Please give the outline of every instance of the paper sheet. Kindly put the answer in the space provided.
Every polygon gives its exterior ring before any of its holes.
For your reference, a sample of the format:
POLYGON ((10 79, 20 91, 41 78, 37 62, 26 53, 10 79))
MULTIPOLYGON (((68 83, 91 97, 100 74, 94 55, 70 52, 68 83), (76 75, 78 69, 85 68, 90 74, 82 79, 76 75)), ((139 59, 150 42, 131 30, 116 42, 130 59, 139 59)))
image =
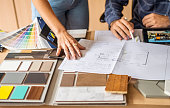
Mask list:
POLYGON ((113 74, 119 74, 132 76, 132 78, 144 79, 149 80, 164 80, 165 78, 165 72, 167 63, 167 53, 168 47, 164 45, 160 45, 145 43, 126 42, 126 43, 122 52, 123 54, 122 58, 119 59, 122 59, 118 61, 113 71, 113 74), (123 58, 124 55, 128 54, 126 55, 129 55, 123 58), (137 55, 134 55, 135 54, 137 55))
POLYGON ((112 71, 116 63, 124 44, 124 41, 120 42, 114 42, 116 43, 110 42, 96 42, 84 39, 80 41, 80 44, 86 47, 86 50, 82 51, 83 57, 82 57, 77 60, 67 60, 66 57, 60 66, 59 69, 62 70, 76 71, 81 72, 98 73, 103 74, 110 74, 112 71))
POLYGON ((112 35, 110 31, 97 31, 95 34, 95 42, 90 41, 86 40, 81 41, 81 44, 87 48, 88 49, 82 52, 84 56, 78 60, 72 60, 70 61, 65 59, 59 68, 59 69, 71 71, 75 71, 93 73, 97 73, 108 74, 112 73, 115 74, 128 75, 134 78, 149 80, 165 80, 170 79, 170 47, 165 45, 146 43, 141 42, 125 41, 121 41, 117 39, 112 35))
MULTIPOLYGON (((104 31, 95 31, 94 41, 100 41, 115 42, 121 42, 121 40, 117 39, 116 36, 114 36, 112 32, 108 30, 104 31)), ((130 41, 135 42, 133 41, 137 42, 140 42, 140 39, 143 40, 142 37, 144 36, 141 36, 142 34, 141 35, 142 29, 136 29, 134 33, 135 39, 135 40, 130 39, 132 40, 127 40, 130 41)))

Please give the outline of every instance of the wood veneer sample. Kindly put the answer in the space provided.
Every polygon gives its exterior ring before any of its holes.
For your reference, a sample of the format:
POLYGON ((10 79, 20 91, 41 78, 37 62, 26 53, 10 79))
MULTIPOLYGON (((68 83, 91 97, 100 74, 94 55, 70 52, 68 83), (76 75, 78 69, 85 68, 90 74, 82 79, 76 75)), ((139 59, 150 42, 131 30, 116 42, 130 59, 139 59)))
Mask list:
POLYGON ((26 99, 29 100, 40 100, 41 98, 42 92, 43 94, 44 87, 40 86, 32 86, 26 99))
POLYGON ((128 80, 128 75, 120 75, 110 74, 106 85, 105 91, 107 92, 114 93, 127 94, 128 80))
POLYGON ((61 85, 59 86, 73 86, 74 85, 75 75, 76 74, 63 74, 62 81, 61 80, 61 85))
POLYGON ((42 61, 34 61, 31 66, 29 70, 31 72, 38 72, 39 71, 42 64, 42 61))
POLYGON ((24 84, 46 84, 46 83, 48 79, 49 74, 47 73, 29 73, 26 78, 24 82, 24 84))
POLYGON ((50 61, 45 61, 47 62, 43 62, 43 63, 40 70, 42 72, 50 72, 54 62, 50 61))
POLYGON ((26 75, 26 73, 6 73, 4 77, 1 82, 3 84, 21 84, 23 81, 26 75))
POLYGON ((5 73, 0 73, 0 83, 2 79, 4 77, 5 73))
POLYGON ((76 86, 105 86, 106 84, 106 74, 93 74, 91 73, 81 74, 79 72, 78 76, 76 86))

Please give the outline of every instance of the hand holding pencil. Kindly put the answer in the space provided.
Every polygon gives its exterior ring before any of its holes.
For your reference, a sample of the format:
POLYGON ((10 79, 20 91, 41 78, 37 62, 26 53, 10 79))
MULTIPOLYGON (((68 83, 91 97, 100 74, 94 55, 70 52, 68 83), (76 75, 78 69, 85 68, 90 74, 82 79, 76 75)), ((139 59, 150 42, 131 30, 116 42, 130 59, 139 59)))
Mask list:
POLYGON ((123 39, 127 40, 131 38, 134 39, 133 35, 134 31, 134 24, 128 21, 127 22, 127 18, 122 18, 118 20, 113 21, 111 24, 110 23, 112 33, 119 39, 122 40, 123 39))

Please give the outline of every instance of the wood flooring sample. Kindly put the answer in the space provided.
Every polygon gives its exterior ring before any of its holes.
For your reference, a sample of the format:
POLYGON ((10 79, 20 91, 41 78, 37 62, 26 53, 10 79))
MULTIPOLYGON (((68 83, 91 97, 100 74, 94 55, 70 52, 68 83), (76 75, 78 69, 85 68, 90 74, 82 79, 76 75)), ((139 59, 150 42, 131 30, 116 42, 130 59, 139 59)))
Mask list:
POLYGON ((78 76, 76 86, 105 86, 106 84, 106 74, 94 74, 90 73, 80 74, 79 72, 78 76))
POLYGON ((63 74, 62 81, 61 80, 61 85, 59 86, 73 86, 74 85, 75 75, 76 74, 63 74))
POLYGON ((43 94, 44 87, 40 86, 32 86, 29 93, 27 97, 27 100, 40 100, 41 98, 42 92, 43 94))
POLYGON ((106 85, 105 91, 107 92, 114 93, 127 94, 128 80, 128 75, 120 75, 110 74, 108 79, 106 85))

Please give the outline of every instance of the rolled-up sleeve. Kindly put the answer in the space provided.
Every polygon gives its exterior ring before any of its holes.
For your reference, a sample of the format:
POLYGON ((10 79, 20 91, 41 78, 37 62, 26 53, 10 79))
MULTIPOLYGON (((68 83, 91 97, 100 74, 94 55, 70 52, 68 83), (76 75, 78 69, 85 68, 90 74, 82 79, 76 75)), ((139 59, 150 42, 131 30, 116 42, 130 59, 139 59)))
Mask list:
POLYGON ((106 22, 110 25, 112 21, 120 19, 123 15, 122 13, 123 7, 124 6, 126 6, 127 5, 129 0, 106 0, 105 9, 105 18, 106 22))

